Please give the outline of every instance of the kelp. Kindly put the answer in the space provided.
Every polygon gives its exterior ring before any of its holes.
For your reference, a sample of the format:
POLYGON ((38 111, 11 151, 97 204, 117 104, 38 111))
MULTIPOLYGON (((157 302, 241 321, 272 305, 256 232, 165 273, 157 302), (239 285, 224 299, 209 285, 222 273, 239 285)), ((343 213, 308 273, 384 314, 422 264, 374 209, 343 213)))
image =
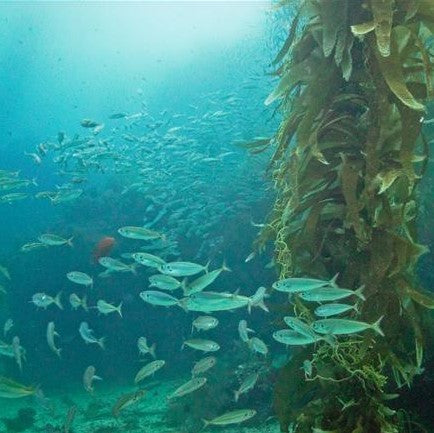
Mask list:
MULTIPOLYGON (((266 105, 278 102, 282 115, 282 122, 274 138, 258 143, 258 148, 274 149, 269 170, 277 195, 267 223, 255 243, 260 251, 270 239, 274 241, 276 266, 281 279, 290 276, 309 276, 328 279, 339 272, 338 285, 354 289, 364 284, 367 301, 360 304, 359 320, 371 322, 384 314, 383 327, 385 338, 371 335, 341 338, 332 346, 322 342, 310 348, 300 349, 282 371, 276 390, 274 405, 284 433, 292 422, 298 424, 297 432, 306 433, 317 429, 342 433, 406 432, 400 414, 389 408, 386 396, 404 386, 410 386, 415 376, 422 373, 425 341, 422 320, 431 320, 424 312, 434 309, 434 294, 420 287, 415 271, 419 257, 428 251, 426 247, 418 243, 416 225, 419 205, 416 188, 428 165, 429 138, 421 134, 425 105, 433 96, 433 50, 428 48, 434 25, 434 2, 427 0, 306 0, 300 4, 285 0, 282 7, 298 7, 286 40, 274 63, 281 81, 265 101, 266 105), (312 378, 299 375, 303 360, 310 360, 313 370, 312 378)), ((295 296, 292 305, 295 314, 309 321, 313 320, 313 307, 295 296)))

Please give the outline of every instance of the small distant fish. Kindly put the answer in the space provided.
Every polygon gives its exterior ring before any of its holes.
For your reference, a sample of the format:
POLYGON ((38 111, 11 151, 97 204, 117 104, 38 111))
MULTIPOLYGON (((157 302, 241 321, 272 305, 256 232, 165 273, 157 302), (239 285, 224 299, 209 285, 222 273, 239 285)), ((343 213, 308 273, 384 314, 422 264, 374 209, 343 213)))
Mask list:
POLYGON ((238 390, 234 391, 234 398, 235 402, 238 402, 240 395, 241 395, 248 392, 249 391, 254 388, 259 377, 259 374, 256 372, 247 376, 243 381, 240 386, 238 390))
POLYGON ((207 331, 214 328, 218 326, 219 322, 220 321, 216 318, 211 316, 198 316, 192 323, 192 332, 195 327, 198 331, 207 331))
POLYGON ((203 271, 208 272, 209 261, 205 266, 198 264, 190 262, 171 262, 163 265, 160 265, 158 269, 161 273, 175 277, 181 277, 194 275, 203 271))
POLYGON ((291 328, 297 332, 303 335, 305 335, 311 338, 315 339, 316 335, 314 331, 311 326, 307 324, 307 323, 296 317, 289 316, 285 316, 284 319, 285 323, 291 328))
POLYGON ((187 346, 196 350, 199 350, 205 352, 211 352, 218 351, 220 348, 219 344, 211 340, 201 339, 188 339, 190 340, 185 340, 183 344, 182 343, 182 347, 187 346))
POLYGON ((155 360, 151 362, 142 367, 136 375, 134 381, 135 385, 147 377, 154 374, 155 372, 159 370, 165 365, 165 361, 163 360, 155 360))
POLYGON ((20 370, 21 372, 22 370, 22 361, 25 354, 24 348, 21 345, 20 340, 18 336, 14 336, 12 340, 12 348, 15 359, 20 370))
POLYGON ((107 269, 112 272, 131 272, 135 274, 136 273, 135 268, 135 266, 128 265, 118 260, 111 257, 101 257, 98 259, 98 263, 103 266, 107 269))
POLYGON ((109 255, 115 244, 115 240, 113 237, 103 236, 105 237, 101 238, 95 246, 92 254, 93 262, 97 263, 100 258, 103 257, 109 256, 109 255))
POLYGON ((73 293, 72 293, 69 298, 69 300, 71 307, 75 310, 79 307, 81 306, 85 311, 88 311, 87 301, 87 297, 85 294, 80 300, 80 298, 77 294, 73 293))
POLYGON ((148 353, 155 359, 156 357, 155 348, 156 350, 156 343, 154 343, 150 346, 149 347, 147 341, 146 337, 139 337, 138 341, 137 342, 138 349, 140 354, 144 355, 148 353))
POLYGON ((82 120, 81 119, 80 125, 85 128, 94 128, 100 125, 101 124, 91 119, 86 118, 82 120))
POLYGON ((95 374, 96 370, 94 366, 90 365, 85 370, 83 376, 83 385, 86 391, 91 393, 94 391, 93 382, 96 380, 101 380, 103 379, 95 374))
POLYGON ((162 274, 156 274, 158 275, 153 275, 148 278, 150 283, 149 287, 156 287, 163 290, 173 291, 181 287, 184 287, 184 283, 171 276, 162 274))
POLYGON ((336 287, 336 281, 339 274, 337 274, 330 280, 323 280, 308 278, 288 278, 274 282, 272 286, 275 290, 288 293, 296 293, 305 292, 327 286, 336 287))
POLYGON ((123 118, 127 116, 127 113, 119 112, 121 113, 114 113, 109 116, 109 119, 119 119, 123 118))
POLYGON ((243 319, 239 321, 238 328, 239 335, 241 340, 246 343, 250 340, 249 339, 248 333, 254 333, 256 332, 252 329, 248 328, 247 323, 247 321, 243 319))
POLYGON ((87 274, 83 272, 77 271, 71 271, 66 274, 67 277, 70 281, 80 285, 83 285, 87 287, 93 287, 93 279, 87 274))
POLYGON ((166 264, 165 260, 164 260, 159 257, 149 253, 139 252, 132 254, 132 258, 138 263, 144 266, 153 267, 153 268, 157 268, 161 265, 166 264))
POLYGON ((73 236, 68 239, 63 238, 57 235, 51 234, 43 234, 38 237, 39 242, 40 242, 48 246, 58 246, 67 245, 71 247, 73 247, 73 242, 72 244, 73 236))
POLYGON ((63 310, 63 307, 61 303, 61 296, 62 292, 59 292, 54 298, 51 296, 44 293, 37 293, 33 295, 31 300, 30 302, 37 306, 39 308, 47 309, 47 307, 53 304, 55 304, 59 309, 63 310))
POLYGON ((251 252, 246 258, 244 261, 246 263, 250 262, 256 255, 256 253, 255 252, 251 252))
POLYGON ((100 313, 106 315, 115 312, 117 312, 120 316, 122 319, 122 311, 121 313, 122 301, 117 307, 103 300, 98 300, 97 303, 96 307, 100 313))
POLYGON ((118 229, 118 233, 122 236, 130 239, 143 240, 164 239, 164 235, 160 234, 160 233, 153 230, 142 227, 130 226, 126 226, 118 229))
POLYGON ((251 418, 255 416, 257 412, 251 409, 241 409, 229 412, 228 412, 211 420, 203 420, 205 424, 204 429, 210 425, 217 425, 224 426, 232 424, 238 424, 246 421, 251 418))
POLYGON ((60 358, 61 356, 61 350, 63 349, 57 348, 56 348, 54 340, 55 337, 60 335, 56 332, 54 322, 49 322, 47 326, 46 336, 47 338, 47 342, 50 349, 60 358))
POLYGON ((207 381, 207 378, 203 377, 194 377, 186 383, 177 388, 174 392, 167 397, 168 400, 181 397, 185 395, 189 394, 197 390, 205 385, 207 381))
POLYGON ((12 319, 10 318, 5 321, 3 329, 3 335, 6 336, 10 330, 11 330, 14 325, 14 323, 12 319))
POLYGON ((20 251, 23 252, 29 252, 38 249, 43 248, 47 248, 48 246, 48 245, 41 242, 30 242, 21 246, 20 251))
POLYGON ((179 300, 176 298, 166 293, 157 291, 142 291, 140 294, 141 299, 146 302, 152 305, 170 307, 170 306, 179 305, 179 300))
POLYGON ((354 320, 346 319, 324 319, 318 320, 313 323, 312 328, 317 332, 321 334, 346 335, 361 332, 368 329, 372 329, 373 330, 380 335, 384 337, 384 334, 380 327, 380 323, 384 316, 381 316, 377 321, 371 324, 354 320))
POLYGON ((0 274, 2 274, 6 279, 11 280, 10 274, 7 268, 1 265, 0 266, 0 274))
POLYGON ((89 326, 87 322, 81 322, 80 326, 79 327, 79 332, 82 338, 86 343, 87 344, 92 344, 92 343, 97 344, 102 348, 100 349, 104 349, 104 343, 106 338, 102 336, 99 340, 94 336, 94 332, 93 330, 89 328, 89 326))
POLYGON ((117 401, 112 409, 112 412, 113 416, 117 418, 122 410, 131 405, 136 403, 142 399, 145 395, 146 390, 139 390, 134 392, 122 395, 117 401))
POLYGON ((212 356, 208 356, 208 357, 203 358, 194 364, 194 365, 191 372, 193 376, 196 376, 204 373, 214 366, 216 365, 217 361, 216 357, 212 356))
POLYGON ((268 352, 268 348, 266 344, 260 339, 257 337, 253 337, 248 340, 248 344, 251 350, 255 352, 259 353, 265 356, 267 356, 268 352))

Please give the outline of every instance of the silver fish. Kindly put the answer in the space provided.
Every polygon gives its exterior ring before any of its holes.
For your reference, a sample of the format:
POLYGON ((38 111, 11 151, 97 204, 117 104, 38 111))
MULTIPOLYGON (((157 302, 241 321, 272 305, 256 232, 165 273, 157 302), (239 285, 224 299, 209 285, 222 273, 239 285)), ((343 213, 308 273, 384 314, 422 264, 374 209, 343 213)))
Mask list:
POLYGON ((71 247, 73 247, 72 241, 73 237, 71 237, 68 239, 63 238, 57 235, 51 234, 43 234, 38 237, 39 242, 40 242, 45 245, 50 246, 58 246, 67 245, 71 247))
POLYGON ((336 303, 325 304, 320 306, 316 308, 314 312, 316 316, 323 317, 328 317, 341 314, 347 312, 351 310, 358 312, 357 305, 353 305, 336 303))
POLYGON ((155 360, 151 362, 142 367, 136 375, 134 381, 135 385, 147 377, 154 374, 154 373, 160 369, 165 365, 165 361, 163 360, 155 360))
POLYGON ((44 293, 37 293, 32 296, 32 300, 30 302, 40 308, 47 309, 47 307, 53 304, 55 304, 59 309, 63 309, 63 307, 61 303, 61 296, 62 292, 59 292, 54 298, 51 296, 44 293))
POLYGON ((288 278, 274 282, 272 286, 275 290, 288 293, 298 293, 316 289, 326 286, 336 287, 336 282, 338 275, 337 273, 331 280, 323 280, 308 278, 288 278))
POLYGON ((57 335, 58 338, 59 334, 56 331, 54 322, 49 322, 47 326, 47 330, 46 334, 47 338, 47 342, 50 349, 60 358, 61 356, 61 350, 63 349, 57 348, 56 348, 55 344, 54 339, 57 335))
POLYGON ((173 291, 181 287, 184 287, 185 282, 181 282, 171 276, 162 274, 158 274, 149 277, 149 281, 150 283, 149 287, 156 287, 163 290, 173 291))
POLYGON ((247 321, 243 319, 244 320, 240 320, 238 326, 238 332, 241 340, 246 343, 250 340, 249 339, 248 333, 255 333, 255 331, 247 327, 247 321))
POLYGON ((365 299, 363 293, 364 287, 363 285, 356 290, 353 290, 335 287, 323 287, 319 289, 316 289, 299 293, 299 296, 306 301, 319 302, 323 302, 334 301, 350 297, 351 296, 356 296, 364 301, 365 299))
POLYGON ((152 305, 169 307, 170 306, 179 305, 179 300, 176 298, 166 293, 157 291, 143 291, 139 294, 143 301, 152 305))
POLYGON ((203 377, 194 377, 186 383, 177 388, 173 393, 168 396, 168 400, 181 397, 185 395, 193 392, 202 387, 206 384, 207 380, 207 378, 203 377))
POLYGON ((255 352, 259 353, 265 356, 267 356, 268 352, 268 348, 266 344, 260 339, 257 337, 253 337, 248 340, 248 344, 251 350, 255 352))
POLYGON ((211 352, 218 351, 220 348, 219 344, 211 340, 201 339, 188 339, 190 340, 185 340, 183 344, 182 343, 182 347, 183 349, 185 345, 196 350, 199 350, 205 352, 211 352))
POLYGON ((253 389, 260 375, 256 372, 247 376, 243 381, 240 386, 238 390, 234 391, 234 398, 235 402, 238 402, 240 395, 246 393, 252 389, 253 389))
POLYGON ((78 271, 72 271, 67 273, 67 277, 70 281, 80 285, 83 285, 87 287, 93 287, 93 279, 88 274, 78 271))
POLYGON ((204 428, 208 427, 210 425, 218 425, 223 426, 233 424, 238 424, 246 421, 251 418, 255 416, 257 412, 251 409, 238 409, 240 410, 231 411, 226 413, 211 420, 204 420, 205 425, 204 428))
POLYGON ((159 266, 158 269, 161 273, 175 277, 181 277, 194 275, 203 271, 207 272, 210 261, 204 266, 190 262, 171 262, 159 266))
POLYGON ((206 331, 214 328, 218 326, 219 322, 220 321, 216 318, 211 316, 198 316, 192 323, 192 332, 195 327, 198 331, 206 331))
POLYGON ((123 303, 121 302, 117 307, 103 300, 98 300, 97 303, 96 307, 100 313, 106 315, 115 312, 117 312, 120 316, 122 319, 122 315, 121 308, 123 303))
POLYGON ((203 358, 194 364, 194 365, 191 372, 193 376, 204 373, 214 366, 216 365, 217 361, 216 357, 212 356, 208 356, 208 357, 203 358))
POLYGON ((137 342, 138 349, 140 354, 144 355, 148 353, 155 359, 156 357, 155 351, 156 347, 156 344, 154 343, 150 346, 149 347, 147 341, 146 337, 139 337, 138 341, 137 342))
POLYGON ((324 319, 318 320, 313 323, 312 328, 317 332, 321 334, 346 335, 361 332, 365 330, 370 329, 374 330, 375 332, 384 337, 384 334, 380 327, 380 323, 384 316, 381 316, 377 321, 371 324, 369 323, 354 320, 346 319, 324 319))
POLYGON ((94 390, 93 385, 93 381, 96 380, 102 380, 100 376, 95 375, 96 370, 94 366, 91 365, 86 368, 83 375, 83 384, 86 391, 92 393, 94 390))
POLYGON ((93 330, 89 328, 89 326, 87 322, 81 322, 80 326, 79 327, 79 332, 81 336, 86 343, 86 344, 93 343, 97 344, 103 349, 105 348, 104 343, 106 338, 102 336, 99 340, 94 336, 94 332, 93 330))

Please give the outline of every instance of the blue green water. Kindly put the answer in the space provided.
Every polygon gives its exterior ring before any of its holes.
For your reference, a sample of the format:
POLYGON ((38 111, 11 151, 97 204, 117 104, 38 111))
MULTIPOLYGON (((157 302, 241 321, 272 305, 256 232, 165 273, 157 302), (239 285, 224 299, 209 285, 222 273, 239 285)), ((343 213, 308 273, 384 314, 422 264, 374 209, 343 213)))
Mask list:
MULTIPOLYGON (((192 349, 181 350, 182 342, 191 337, 191 321, 200 314, 146 304, 139 298, 154 271, 139 266, 136 273, 112 273, 106 278, 98 276, 105 269, 93 260, 93 252, 100 239, 109 236, 116 239, 110 255, 131 265, 132 260, 121 257, 151 243, 123 238, 117 231, 121 226, 147 226, 165 235, 164 245, 148 250, 168 261, 186 260, 205 265, 210 260, 210 270, 219 268, 224 260, 232 271, 223 273, 210 288, 250 296, 262 285, 272 284, 271 250, 246 263, 259 228, 253 224, 263 223, 274 195, 265 174, 267 155, 252 156, 236 143, 272 134, 279 120, 262 103, 275 82, 267 72, 278 40, 273 33, 270 6, 263 2, 156 2, 138 3, 22 2, 1 4, 0 91, 2 102, 0 129, 0 168, 21 179, 35 179, 29 186, 1 193, 27 193, 25 200, 0 202, 0 264, 8 269, 11 279, 2 277, 1 284, 8 293, 1 295, 0 324, 12 318, 14 327, 0 338, 8 346, 16 335, 25 354, 21 371, 14 357, 0 357, 0 374, 23 384, 37 386, 57 409, 53 415, 40 399, 26 398, 22 406, 36 409, 38 429, 61 425, 67 406, 78 405, 78 423, 91 402, 112 394, 109 406, 120 394, 137 389, 132 382, 136 373, 152 357, 138 355, 137 340, 141 335, 156 345, 157 358, 167 360, 164 368, 155 375, 153 387, 164 386, 165 381, 187 381, 193 363, 203 356, 192 349), (73 239, 73 246, 51 246, 24 252, 20 248, 45 233, 73 239), (105 351, 94 344, 85 344, 77 329, 86 320, 97 337, 106 336, 105 351), (62 310, 53 304, 43 310, 30 301, 39 292, 54 296, 61 291, 62 310), (83 372, 91 364, 103 381, 96 383, 93 397, 83 389, 83 372), (94 288, 75 285, 65 277, 69 271, 83 271, 94 278, 94 288), (116 313, 103 316, 94 307, 99 298, 116 305, 122 302, 122 318, 116 313), (51 321, 59 335, 54 341, 62 350, 60 359, 47 345, 46 328, 51 321), (72 292, 88 297, 89 311, 71 309, 69 298, 72 292), (57 204, 52 200, 60 191, 82 189, 79 198, 57 204), (94 119, 103 130, 81 127, 82 119, 94 119), (51 198, 37 195, 47 190, 51 198), (109 116, 122 113, 117 120, 109 116)), ((245 307, 233 312, 218 312, 219 326, 201 336, 220 342, 219 363, 200 399, 206 410, 191 417, 210 416, 241 407, 233 402, 233 392, 249 368, 261 369, 268 378, 272 362, 287 353, 279 346, 269 358, 254 353, 239 341, 237 325, 244 317, 271 348, 269 319, 264 311, 256 309, 250 316, 245 307)), ((270 389, 259 389, 250 396, 241 397, 241 406, 259 410, 263 421, 271 414, 270 389)), ((184 409, 177 407, 168 426, 183 431, 184 409)), ((8 416, 16 412, 15 400, 2 399, 0 405, 8 416)), ((181 298, 182 292, 170 293, 181 298)), ((8 427, 0 424, 0 432, 8 427)))

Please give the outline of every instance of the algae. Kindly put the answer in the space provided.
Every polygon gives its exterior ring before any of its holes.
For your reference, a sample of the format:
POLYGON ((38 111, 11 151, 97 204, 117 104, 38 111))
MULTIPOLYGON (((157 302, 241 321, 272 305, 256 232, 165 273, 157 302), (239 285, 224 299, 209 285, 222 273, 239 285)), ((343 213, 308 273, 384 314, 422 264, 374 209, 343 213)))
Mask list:
MULTIPOLYGON (((434 27, 434 8, 428 0, 307 0, 298 2, 283 0, 281 7, 298 8, 287 38, 275 61, 280 82, 266 100, 266 105, 278 102, 283 118, 274 138, 249 144, 249 151, 271 146, 274 150, 269 169, 277 195, 267 223, 259 234, 255 246, 260 252, 271 239, 275 246, 275 260, 280 278, 292 276, 307 276, 328 279, 339 272, 338 285, 354 289, 364 284, 367 301, 361 304, 358 319, 371 322, 384 315, 384 338, 368 334, 339 339, 335 346, 320 342, 313 348, 300 349, 282 370, 275 391, 274 405, 283 432, 288 432, 291 423, 297 424, 297 432, 332 431, 339 433, 387 433, 412 431, 411 408, 391 406, 388 396, 402 392, 423 372, 427 322, 432 323, 433 293, 422 288, 416 274, 416 266, 420 257, 429 250, 417 240, 417 220, 420 204, 416 189, 426 169, 429 157, 429 139, 421 133, 426 104, 433 98, 433 53, 428 46, 434 27), (303 376, 300 369, 306 359, 312 367, 312 377, 303 376)), ((296 296, 293 303, 294 313, 309 321, 313 320, 313 307, 296 296)))

